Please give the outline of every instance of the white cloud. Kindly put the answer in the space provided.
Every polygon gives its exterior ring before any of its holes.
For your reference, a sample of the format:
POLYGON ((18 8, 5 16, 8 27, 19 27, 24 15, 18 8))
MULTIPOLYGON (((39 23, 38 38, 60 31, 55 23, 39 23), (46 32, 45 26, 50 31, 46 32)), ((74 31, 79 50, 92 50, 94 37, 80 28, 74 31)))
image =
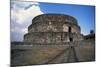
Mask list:
POLYGON ((23 3, 23 7, 24 6, 28 7, 29 5, 33 3, 32 7, 31 5, 31 7, 27 9, 24 9, 25 7, 24 8, 20 7, 20 3, 22 5, 20 2, 18 5, 18 2, 15 2, 15 5, 13 5, 13 9, 11 10, 11 14, 12 18, 11 16, 12 19, 16 19, 16 22, 20 24, 21 24, 25 23, 23 22, 29 20, 30 17, 31 19, 40 14, 44 14, 43 13, 40 9, 39 4, 40 3, 34 2, 31 3, 30 1, 30 4, 27 6, 25 5, 28 3, 23 3))
POLYGON ((27 33, 27 27, 32 23, 32 19, 36 16, 44 13, 40 10, 39 3, 37 2, 21 2, 15 1, 11 1, 11 32, 19 33, 25 35, 23 34, 27 33))
POLYGON ((22 29, 18 27, 15 27, 11 29, 12 32, 23 33, 27 33, 27 28, 22 28, 22 29))

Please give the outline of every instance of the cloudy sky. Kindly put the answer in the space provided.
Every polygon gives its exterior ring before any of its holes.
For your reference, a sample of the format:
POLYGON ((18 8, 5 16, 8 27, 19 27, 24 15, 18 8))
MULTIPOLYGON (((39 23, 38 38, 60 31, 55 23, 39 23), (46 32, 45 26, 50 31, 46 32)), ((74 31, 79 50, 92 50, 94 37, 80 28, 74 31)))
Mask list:
POLYGON ((70 15, 74 17, 78 20, 78 24, 80 25, 81 29, 81 33, 85 35, 88 34, 89 34, 90 30, 93 29, 94 31, 95 17, 94 19, 95 15, 95 10, 94 6, 90 6, 76 5, 60 4, 51 3, 35 2, 27 2, 23 1, 25 2, 19 1, 11 1, 11 41, 23 41, 23 36, 26 32, 27 34, 27 27, 32 23, 32 19, 36 16, 41 14, 50 13, 57 13, 70 15))

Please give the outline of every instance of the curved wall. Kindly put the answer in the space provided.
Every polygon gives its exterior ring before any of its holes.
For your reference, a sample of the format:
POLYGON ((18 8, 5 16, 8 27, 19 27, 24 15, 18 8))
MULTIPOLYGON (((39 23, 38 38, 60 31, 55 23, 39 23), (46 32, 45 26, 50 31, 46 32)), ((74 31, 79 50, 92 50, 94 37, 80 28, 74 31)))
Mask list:
POLYGON ((33 33, 29 33, 24 36, 24 41, 27 42, 40 43, 59 43, 64 42, 62 43, 66 42, 64 43, 69 42, 70 42, 69 38, 73 38, 73 41, 77 41, 77 39, 81 38, 79 37, 74 33, 58 32, 43 32, 37 33, 39 32, 35 32, 33 33))
POLYGON ((71 37, 73 40, 73 41, 80 40, 81 36, 80 32, 80 28, 77 23, 77 20, 73 17, 68 15, 58 14, 43 14, 38 16, 37 16, 32 20, 32 24, 28 27, 28 33, 24 35, 24 41, 27 42, 42 43, 56 43, 65 42, 69 42, 71 37))
POLYGON ((68 32, 70 26, 72 30, 71 32, 78 33, 80 33, 80 27, 79 26, 74 24, 66 23, 60 22, 62 23, 54 22, 44 23, 46 22, 42 23, 43 22, 32 25, 34 24, 31 24, 29 29, 28 27, 28 31, 29 33, 34 32, 68 32))

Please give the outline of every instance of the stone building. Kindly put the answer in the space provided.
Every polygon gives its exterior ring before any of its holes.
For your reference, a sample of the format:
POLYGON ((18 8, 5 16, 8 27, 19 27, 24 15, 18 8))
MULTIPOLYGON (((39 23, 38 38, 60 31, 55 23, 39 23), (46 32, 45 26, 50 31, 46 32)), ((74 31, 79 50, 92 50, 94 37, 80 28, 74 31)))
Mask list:
POLYGON ((68 15, 58 14, 44 14, 37 16, 34 19, 33 17, 32 23, 28 28, 28 34, 27 32, 24 36, 24 41, 22 42, 12 42, 11 45, 11 66, 13 67, 17 66, 30 65, 43 64, 66 63, 78 62, 93 61, 95 60, 95 41, 92 35, 92 39, 91 40, 91 36, 85 36, 81 34, 81 30, 79 24, 78 26, 77 20, 73 17, 68 15))
POLYGON ((32 23, 28 28, 28 33, 24 35, 24 42, 39 43, 43 43, 41 44, 46 43, 56 43, 67 42, 74 41, 78 41, 83 39, 83 36, 82 36, 80 27, 77 22, 77 20, 73 17, 68 15, 60 14, 44 14, 37 16, 34 18, 33 17, 32 23))

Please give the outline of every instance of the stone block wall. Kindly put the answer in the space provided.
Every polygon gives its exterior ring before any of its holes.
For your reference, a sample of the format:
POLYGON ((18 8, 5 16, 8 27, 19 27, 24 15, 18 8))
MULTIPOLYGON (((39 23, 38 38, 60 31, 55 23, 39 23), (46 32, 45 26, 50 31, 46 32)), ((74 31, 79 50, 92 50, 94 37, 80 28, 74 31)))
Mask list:
POLYGON ((56 43, 65 42, 69 42, 71 38, 72 41, 75 41, 82 40, 82 37, 80 32, 80 28, 77 23, 77 21, 74 17, 66 15, 60 14, 43 14, 41 15, 40 15, 36 17, 32 20, 32 24, 28 27, 28 33, 24 35, 24 42, 40 43, 56 43))
MULTIPOLYGON (((41 33, 37 32, 33 32, 35 33, 29 33, 24 36, 24 42, 28 42, 37 43, 43 43, 41 44, 46 43, 57 43, 70 42, 69 38, 74 38, 73 39, 73 41, 77 41, 81 38, 79 37, 74 33, 70 33, 72 34, 65 32, 39 32, 41 33), (69 37, 69 36, 70 36, 71 37, 69 37)), ((81 36, 80 33, 79 36, 81 36)))

